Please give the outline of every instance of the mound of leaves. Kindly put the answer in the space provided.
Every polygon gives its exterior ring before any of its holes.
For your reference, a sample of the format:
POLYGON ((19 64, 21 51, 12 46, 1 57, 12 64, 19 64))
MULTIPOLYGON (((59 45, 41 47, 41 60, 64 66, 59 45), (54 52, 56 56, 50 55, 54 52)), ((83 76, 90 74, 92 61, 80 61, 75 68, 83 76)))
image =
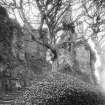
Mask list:
POLYGON ((67 75, 59 73, 51 73, 44 78, 40 82, 34 81, 32 86, 31 86, 24 91, 23 94, 16 98, 15 102, 13 103, 16 105, 105 105, 105 98, 103 94, 101 93, 97 87, 93 86, 82 81, 78 79, 77 78, 70 75, 67 75))

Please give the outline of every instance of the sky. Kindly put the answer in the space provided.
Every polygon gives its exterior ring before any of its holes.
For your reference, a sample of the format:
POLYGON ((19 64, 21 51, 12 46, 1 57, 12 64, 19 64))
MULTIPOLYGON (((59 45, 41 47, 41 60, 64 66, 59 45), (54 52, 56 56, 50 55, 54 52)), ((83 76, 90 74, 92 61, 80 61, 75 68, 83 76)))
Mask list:
MULTIPOLYGON (((28 21, 32 23, 30 24, 35 28, 37 29, 39 27, 40 19, 40 13, 37 7, 35 2, 32 2, 34 0, 29 0, 31 3, 30 4, 29 6, 27 2, 26 4, 27 0, 22 0, 24 1, 23 10, 28 21)), ((19 22, 22 27, 24 24, 22 20, 21 15, 18 9, 14 9, 12 13, 13 13, 14 11, 15 15, 9 13, 9 16, 12 18, 16 18, 18 22, 19 22)), ((16 0, 17 5, 19 5, 18 1, 19 1, 21 0, 16 0)), ((11 1, 12 0, 10 0, 10 1, 11 1)))

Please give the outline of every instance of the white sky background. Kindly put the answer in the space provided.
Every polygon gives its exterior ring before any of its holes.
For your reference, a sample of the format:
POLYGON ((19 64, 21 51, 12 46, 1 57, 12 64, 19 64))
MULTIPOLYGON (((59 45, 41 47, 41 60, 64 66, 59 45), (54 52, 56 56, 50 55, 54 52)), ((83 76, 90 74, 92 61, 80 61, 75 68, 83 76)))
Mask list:
MULTIPOLYGON (((29 3, 25 3, 29 1, 27 0, 22 0, 24 1, 23 4, 23 9, 26 17, 28 21, 29 22, 30 22, 33 27, 37 29, 39 27, 40 21, 40 13, 37 7, 35 2, 33 1, 35 0, 28 0, 31 2, 29 3)), ((24 25, 20 14, 18 10, 16 9, 14 9, 15 16, 14 14, 9 14, 9 15, 11 18, 15 18, 16 15, 16 18, 22 27, 24 25)), ((17 3, 21 0, 15 0, 17 4, 18 7, 19 5, 19 3, 17 3)), ((8 0, 8 3, 10 1, 11 3, 12 0, 8 0)), ((10 9, 9 10, 10 12, 10 9)))

